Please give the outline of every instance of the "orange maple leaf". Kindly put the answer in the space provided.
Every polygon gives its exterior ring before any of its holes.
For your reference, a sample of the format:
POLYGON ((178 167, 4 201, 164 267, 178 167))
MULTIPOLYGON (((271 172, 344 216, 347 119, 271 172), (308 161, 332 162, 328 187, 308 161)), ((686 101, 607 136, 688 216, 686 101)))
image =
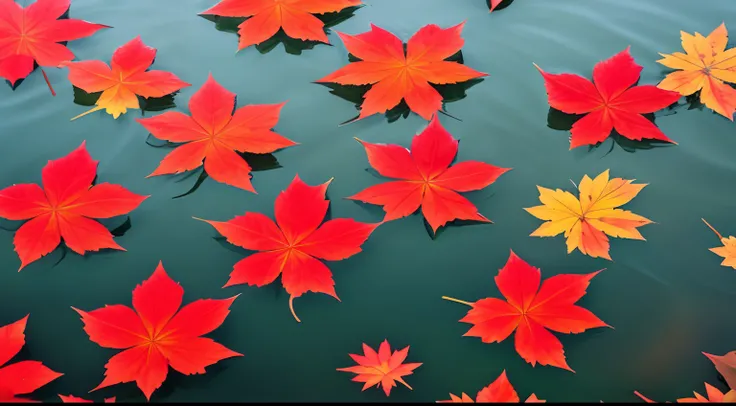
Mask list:
MULTIPOLYGON (((477 403, 519 403, 520 399, 517 393, 509 381, 504 370, 500 376, 492 383, 477 393, 476 400, 477 403)), ((451 400, 437 401, 437 403, 475 403, 471 397, 464 393, 459 397, 450 393, 451 400)), ((538 399, 534 393, 527 398, 526 403, 546 403, 546 401, 538 399)))
POLYGON ((704 219, 700 218, 717 236, 724 246, 720 247, 710 248, 710 251, 724 258, 721 264, 723 266, 729 266, 736 269, 736 237, 732 236, 725 238, 712 226, 704 219))
POLYGON ((156 57, 157 50, 144 44, 139 36, 117 49, 113 54, 110 67, 104 62, 97 60, 74 62, 65 62, 60 66, 69 68, 69 79, 72 84, 88 93, 102 92, 94 108, 73 118, 74 120, 96 111, 104 109, 116 119, 121 115, 126 113, 128 109, 136 109, 140 108, 138 96, 146 98, 159 98, 176 92, 191 85, 181 80, 173 73, 157 70, 147 70, 153 63, 156 57))
POLYGON ((664 57, 656 62, 678 71, 668 74, 658 87, 667 90, 676 91, 685 96, 700 91, 700 101, 711 109, 733 121, 733 115, 736 110, 736 90, 724 82, 736 83, 736 48, 726 49, 728 38, 728 33, 723 23, 706 37, 696 31, 694 35, 681 31, 682 46, 686 53, 677 52, 670 54, 659 54, 664 57))
POLYGON ((409 349, 409 345, 401 350, 397 350, 392 353, 388 341, 384 340, 381 344, 378 353, 368 345, 363 344, 364 355, 348 354, 359 366, 343 368, 338 368, 337 371, 348 372, 358 374, 352 380, 356 382, 364 382, 363 391, 373 386, 381 386, 388 397, 393 386, 396 387, 396 380, 411 390, 413 389, 401 377, 413 374, 413 370, 422 365, 422 363, 403 363, 407 357, 409 349))
POLYGON ((411 110, 427 120, 431 119, 432 115, 442 108, 443 97, 430 83, 437 85, 459 83, 488 75, 458 63, 445 60, 458 52, 464 44, 461 34, 464 22, 455 26, 445 29, 430 24, 423 27, 408 40, 405 53, 403 42, 393 34, 381 28, 371 24, 371 31, 354 36, 338 32, 350 54, 359 59, 317 81, 319 83, 336 83, 342 85, 373 85, 364 96, 359 119, 379 113, 383 113, 400 104, 403 99, 411 110))
POLYGON ((537 218, 547 221, 530 235, 537 237, 552 237, 563 233, 567 241, 567 250, 568 254, 577 249, 582 253, 595 258, 600 257, 610 260, 608 235, 612 237, 645 240, 636 228, 652 223, 651 220, 628 211, 616 208, 631 201, 647 184, 633 184, 634 180, 627 180, 620 178, 609 179, 609 169, 592 179, 585 174, 579 185, 580 200, 569 192, 558 189, 553 190, 538 186, 542 205, 524 209, 537 218))
POLYGON ((313 15, 338 12, 350 7, 361 6, 361 0, 222 0, 221 2, 199 14, 227 17, 249 17, 238 26, 240 38, 239 43, 239 49, 262 43, 278 33, 282 29, 287 36, 292 38, 329 43, 325 30, 325 23, 313 15))

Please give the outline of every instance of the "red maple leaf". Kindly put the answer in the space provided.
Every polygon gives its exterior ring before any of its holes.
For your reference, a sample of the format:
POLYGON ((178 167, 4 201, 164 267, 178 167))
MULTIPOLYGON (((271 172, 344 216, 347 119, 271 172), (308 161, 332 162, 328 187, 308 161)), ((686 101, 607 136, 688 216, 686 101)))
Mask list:
POLYGON ((504 0, 490 0, 490 12, 494 11, 503 1, 504 0))
POLYGON ((361 60, 352 63, 317 81, 325 83, 331 82, 343 85, 372 85, 371 89, 365 94, 358 120, 379 113, 383 113, 400 104, 402 98, 413 112, 428 120, 442 108, 443 97, 430 83, 439 85, 463 82, 488 75, 455 62, 444 60, 459 52, 465 42, 460 36, 464 23, 446 29, 443 29, 436 25, 425 25, 408 40, 405 53, 402 41, 393 34, 381 28, 371 24, 371 31, 354 36, 337 32, 350 54, 361 60))
POLYGON ((94 60, 75 62, 66 62, 61 65, 69 68, 69 80, 75 86, 89 93, 102 92, 94 108, 73 118, 74 120, 96 111, 104 109, 116 119, 121 115, 126 113, 128 109, 140 109, 139 96, 146 98, 159 98, 176 92, 191 85, 181 80, 173 73, 157 70, 147 70, 153 63, 156 57, 157 50, 144 44, 139 36, 115 50, 112 56, 110 67, 104 61, 94 60))
POLYGON ((379 347, 379 351, 377 352, 364 343, 363 346, 364 355, 348 354, 358 365, 353 367, 339 368, 336 371, 348 372, 356 374, 352 381, 365 383, 362 389, 362 392, 373 386, 377 387, 381 386, 386 396, 389 396, 392 388, 397 386, 395 382, 399 382, 411 390, 413 389, 403 380, 403 377, 413 374, 413 370, 422 365, 422 363, 404 363, 408 355, 409 345, 401 350, 397 350, 392 352, 388 341, 384 340, 379 347))
POLYGON ((126 214, 138 207, 140 203, 148 197, 135 194, 118 185, 106 183, 91 186, 95 179, 98 162, 91 158, 84 143, 65 157, 49 161, 42 171, 42 180, 43 188, 36 184, 18 184, 0 190, 0 218, 11 220, 29 220, 16 231, 14 239, 15 250, 18 254, 21 261, 20 270, 32 262, 52 252, 60 243, 62 238, 68 248, 81 255, 88 251, 98 251, 105 248, 120 250, 126 250, 113 240, 112 234, 101 224, 90 219, 109 218, 126 214))
MULTIPOLYGON (((64 395, 58 395, 59 397, 62 401, 62 403, 95 403, 91 400, 89 400, 71 395, 66 396, 64 395)), ((106 398, 103 403, 115 403, 116 398, 114 397, 110 397, 112 398, 106 398)))
MULTIPOLYGON (((69 11, 71 0, 37 0, 26 8, 12 0, 0 0, 0 76, 8 80, 14 86, 17 81, 25 78, 33 71, 35 62, 42 67, 57 67, 63 62, 73 60, 76 56, 59 42, 71 41, 93 35, 97 31, 108 26, 75 19, 58 19, 69 11)), ((52 93, 55 94, 44 71, 44 77, 52 93)))
MULTIPOLYGON (((500 376, 492 383, 478 392, 475 402, 471 397, 464 393, 459 397, 450 393, 451 400, 437 401, 437 403, 519 403, 520 399, 517 393, 509 381, 504 370, 500 376)), ((534 393, 527 398, 526 403, 546 403, 546 401, 538 399, 534 393)))
POLYGON ((237 296, 222 300, 210 299, 201 299, 188 304, 180 309, 184 292, 183 288, 169 277, 160 262, 152 276, 134 289, 132 295, 133 309, 124 305, 111 305, 89 312, 72 308, 82 316, 85 331, 91 340, 103 347, 124 350, 111 358, 106 365, 105 379, 93 391, 120 383, 135 382, 149 400, 153 392, 162 385, 166 378, 169 366, 185 375, 204 374, 206 367, 228 358, 242 355, 227 348, 211 339, 202 337, 218 328, 229 314, 229 308, 237 296))
POLYGON ((20 398, 16 395, 27 395, 63 375, 53 371, 38 361, 23 361, 3 366, 19 353, 25 342, 24 330, 29 316, 27 314, 24 318, 6 326, 0 327, 0 373, 0 403, 11 402, 29 402, 28 399, 20 398))
POLYGON ((268 105, 248 105, 235 110, 236 95, 222 87, 210 75, 207 81, 190 99, 189 106, 191 117, 179 112, 168 112, 151 118, 137 119, 154 137, 174 143, 184 143, 166 156, 151 176, 179 173, 195 169, 203 165, 206 173, 217 181, 256 193, 250 181, 251 166, 236 152, 247 152, 261 154, 269 153, 297 144, 271 130, 277 123, 281 109, 285 103, 268 105))
POLYGON ((260 287, 270 284, 280 275, 283 287, 290 296, 289 306, 295 319, 300 322, 294 311, 293 300, 308 291, 327 294, 339 300, 335 290, 331 271, 319 259, 331 261, 343 260, 361 252, 361 246, 378 225, 362 223, 346 218, 333 219, 321 224, 327 212, 330 202, 324 197, 330 181, 318 186, 308 186, 297 175, 287 189, 279 194, 275 202, 275 213, 276 223, 263 214, 250 212, 226 222, 202 220, 211 225, 231 243, 249 250, 260 251, 236 263, 225 287, 241 284, 260 287))
POLYGON ((534 64, 543 76, 550 106, 565 113, 586 115, 574 123, 571 130, 571 140, 570 149, 585 145, 594 145, 607 139, 614 128, 622 136, 631 140, 639 141, 645 139, 673 142, 662 131, 641 114, 656 112, 676 102, 680 97, 679 93, 660 89, 653 85, 636 86, 643 68, 635 62, 627 49, 607 60, 597 63, 593 71, 593 82, 577 74, 549 74, 534 64))
POLYGON ((495 278, 495 282, 506 301, 495 298, 487 298, 471 303, 447 297, 442 298, 471 306, 466 316, 459 321, 474 325, 464 336, 479 337, 485 343, 500 342, 506 339, 515 331, 515 347, 519 355, 529 363, 553 366, 575 372, 567 365, 562 344, 549 330, 567 334, 580 333, 592 328, 609 326, 588 310, 574 304, 585 295, 590 280, 601 271, 583 275, 561 274, 546 279, 540 288, 541 274, 539 269, 531 266, 511 251, 508 261, 495 278))
POLYGON ((372 186, 348 198, 376 205, 381 205, 386 213, 384 221, 389 221, 407 216, 415 212, 421 205, 422 213, 434 232, 446 223, 457 219, 489 222, 470 201, 457 193, 483 189, 491 184, 501 175, 511 169, 498 167, 478 161, 464 161, 450 166, 458 153, 458 141, 442 127, 439 121, 435 116, 425 130, 413 139, 410 151, 398 145, 373 144, 358 140, 365 147, 370 165, 384 176, 401 180, 372 186))
POLYGON ((322 14, 342 11, 347 8, 361 5, 361 0, 222 0, 221 2, 200 14, 227 17, 247 17, 249 18, 239 25, 239 49, 262 43, 276 34, 281 30, 289 37, 306 41, 310 40, 325 43, 329 43, 324 27, 324 23, 312 14, 322 14))

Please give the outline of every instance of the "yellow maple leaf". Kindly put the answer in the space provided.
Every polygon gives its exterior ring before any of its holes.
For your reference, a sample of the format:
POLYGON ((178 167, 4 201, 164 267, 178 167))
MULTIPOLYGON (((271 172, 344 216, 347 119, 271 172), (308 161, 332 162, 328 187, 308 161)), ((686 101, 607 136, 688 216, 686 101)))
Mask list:
POLYGON ((524 209, 539 219, 546 220, 531 236, 542 237, 552 237, 563 233, 567 241, 567 252, 570 253, 577 248, 582 253, 595 258, 600 257, 610 260, 608 236, 640 240, 645 240, 636 228, 644 225, 651 224, 651 220, 628 211, 615 208, 630 202, 647 184, 633 184, 634 180, 627 180, 619 178, 609 179, 609 169, 592 179, 585 175, 579 185, 580 200, 569 192, 558 189, 553 190, 538 186, 540 194, 539 199, 542 205, 524 209))
POLYGON ((717 236, 720 240, 724 246, 722 247, 710 248, 710 251, 724 258, 721 264, 723 266, 729 266, 736 269, 736 237, 732 236, 725 238, 712 226, 704 219, 701 219, 717 236))
POLYGON ((700 90, 700 101, 709 108, 733 121, 733 115, 736 110, 736 90, 724 82, 736 83, 736 48, 726 49, 728 38, 728 34, 725 24, 722 24, 706 37, 699 33, 691 34, 681 31, 682 46, 685 53, 677 52, 670 54, 660 54, 663 58, 656 62, 678 71, 670 73, 658 84, 659 88, 672 91, 676 91, 685 96, 690 95, 700 90))

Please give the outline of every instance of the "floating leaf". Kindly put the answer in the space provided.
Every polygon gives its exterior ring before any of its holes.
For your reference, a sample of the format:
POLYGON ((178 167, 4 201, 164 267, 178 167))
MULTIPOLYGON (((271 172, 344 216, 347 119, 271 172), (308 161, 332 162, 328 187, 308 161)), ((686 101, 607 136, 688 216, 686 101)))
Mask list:
POLYGON ((249 153, 266 154, 297 144, 272 131, 278 121, 281 108, 285 104, 259 105, 248 105, 235 110, 236 96, 217 83, 210 74, 204 85, 191 98, 189 104, 191 116, 176 112, 168 112, 151 118, 137 119, 155 138, 170 142, 183 144, 168 154, 150 176, 181 173, 198 168, 203 165, 206 173, 217 181, 256 193, 250 181, 251 166, 237 153, 249 153))
POLYGON ((568 254, 577 249, 582 253, 595 258, 600 257, 611 260, 609 253, 610 244, 606 234, 612 237, 645 240, 636 228, 652 223, 652 221, 629 211, 615 208, 630 202, 647 184, 633 184, 634 180, 627 180, 619 178, 609 179, 609 169, 592 179, 585 175, 579 185, 580 200, 569 192, 558 189, 553 190, 538 186, 542 205, 524 209, 529 213, 546 222, 533 232, 530 236, 541 237, 552 237, 563 233, 567 241, 567 250, 568 254))
MULTIPOLYGON (((0 76, 8 80, 13 87, 18 81, 27 77, 34 70, 34 63, 42 67, 57 67, 63 62, 73 60, 76 56, 61 43, 90 36, 102 28, 111 28, 105 25, 90 23, 82 20, 63 18, 70 10, 71 0, 38 0, 24 8, 18 3, 12 0, 1 0, 0 8, 0 76)), ((55 94, 44 71, 44 77, 53 95, 55 94)))
POLYGON ((672 142, 662 131, 642 115, 660 110, 676 102, 681 97, 678 93, 660 89, 653 85, 636 86, 643 68, 634 61, 628 48, 618 54, 595 65, 593 72, 593 82, 577 74, 549 74, 534 64, 543 76, 550 106, 565 113, 572 114, 586 114, 571 127, 570 149, 585 145, 594 145, 606 140, 614 129, 625 138, 637 141, 648 139, 672 142))
POLYGON ((141 108, 138 96, 146 98, 161 98, 191 85, 182 81, 174 74, 165 71, 147 70, 153 63, 157 53, 156 49, 148 46, 143 43, 139 36, 117 49, 112 56, 111 67, 101 61, 97 60, 74 62, 66 62, 61 65, 69 68, 69 79, 72 84, 88 93, 102 92, 94 108, 72 119, 76 119, 96 111, 104 109, 116 119, 121 115, 126 113, 128 109, 137 109, 141 108))
POLYGON ((685 53, 677 52, 670 54, 660 54, 663 58, 656 62, 676 71, 669 74, 658 84, 659 88, 678 92, 682 95, 688 96, 700 91, 700 101, 707 107, 732 121, 736 106, 736 89, 723 82, 736 83, 736 48, 726 49, 728 41, 728 34, 725 24, 722 24, 706 37, 696 31, 694 35, 681 31, 682 46, 685 53))
POLYGON ((434 232, 447 223, 456 219, 489 222, 471 202, 458 193, 483 189, 493 183, 497 178, 510 169, 498 167, 478 161, 465 161, 450 166, 458 153, 458 141, 442 127, 436 115, 425 130, 414 138, 410 150, 397 145, 373 144, 358 140, 365 147, 370 165, 382 175, 400 180, 372 186, 348 198, 371 204, 381 205, 386 213, 384 222, 408 216, 421 207, 424 216, 434 232))
POLYGON ((382 388, 387 397, 389 395, 392 388, 397 386, 397 381, 411 390, 413 389, 403 380, 404 376, 412 375, 414 369, 422 365, 422 363, 404 363, 408 355, 409 345, 401 350, 397 350, 392 352, 388 341, 384 340, 379 347, 378 353, 367 345, 363 344, 364 355, 350 354, 348 355, 359 365, 345 368, 338 368, 337 371, 348 372, 357 374, 352 380, 356 382, 364 382, 363 391, 374 386, 382 388))
POLYGON ((96 174, 98 162, 90 157, 84 141, 80 146, 65 157, 49 161, 42 171, 42 180, 43 188, 35 184, 18 184, 0 190, 0 217, 12 220, 30 220, 18 229, 14 238, 15 249, 21 261, 20 269, 50 253, 59 245, 62 239, 68 248, 81 255, 88 251, 98 251, 106 248, 120 250, 125 250, 114 241, 111 232, 98 222, 90 219, 104 219, 126 214, 137 208, 148 196, 137 195, 118 185, 103 183, 92 186, 96 174))
POLYGON ((261 251, 237 262, 225 287, 240 284, 261 287, 273 283, 280 274, 283 287, 290 296, 289 305, 293 316, 299 322, 293 307, 293 300, 308 291, 327 294, 339 300, 335 290, 331 272, 319 259, 331 261, 343 260, 361 252, 361 246, 377 226, 343 218, 330 220, 321 225, 331 203, 324 197, 330 181, 318 186, 308 186, 297 175, 287 189, 279 194, 275 202, 275 222, 261 213, 248 212, 227 222, 202 220, 211 225, 231 243, 249 250, 261 251))
POLYGON ((385 112, 405 101, 412 111, 428 120, 442 108, 443 97, 430 83, 439 85, 463 82, 487 75, 455 62, 445 61, 461 49, 465 41, 460 36, 464 23, 444 30, 436 25, 426 25, 410 38, 405 49, 401 40, 393 34, 372 24, 371 31, 355 36, 338 33, 351 55, 358 60, 317 81, 325 83, 335 83, 343 85, 372 85, 371 89, 366 93, 358 119, 385 112))
POLYGON ((736 269, 736 237, 732 236, 725 238, 713 227, 704 219, 701 219, 717 236, 722 243, 723 247, 710 248, 710 252, 711 251, 724 258, 721 264, 723 266, 729 266, 736 269))
POLYGON ((239 49, 243 49, 253 45, 264 43, 282 30, 288 37, 302 40, 329 43, 325 30, 325 23, 313 14, 337 13, 347 8, 361 6, 361 0, 222 0, 221 2, 199 14, 226 17, 249 17, 237 27, 240 36, 239 49))
POLYGON ((153 392, 161 386, 167 377, 169 366, 184 375, 205 374, 205 368, 225 359, 242 355, 227 348, 211 339, 202 337, 218 328, 230 312, 229 308, 237 296, 222 300, 200 299, 181 308, 184 289, 168 276, 160 262, 152 276, 134 289, 132 295, 133 309, 124 305, 110 305, 88 312, 73 308, 82 318, 84 330, 92 341, 103 347, 124 350, 111 358, 106 365, 105 379, 93 391, 113 385, 135 381, 137 385, 149 400, 153 392))
POLYGON ((485 298, 472 303, 448 297, 443 299, 467 305, 471 307, 466 316, 459 321, 474 325, 464 336, 479 337, 485 343, 500 342, 506 339, 515 331, 515 347, 518 354, 534 367, 537 363, 552 366, 575 372, 567 364, 562 344, 549 330, 566 334, 581 333, 589 329, 609 326, 588 310, 574 304, 585 295, 591 279, 601 271, 583 275, 563 274, 550 277, 543 282, 540 289, 541 275, 540 270, 531 266, 511 251, 508 261, 495 278, 496 284, 506 301, 495 298, 485 298))

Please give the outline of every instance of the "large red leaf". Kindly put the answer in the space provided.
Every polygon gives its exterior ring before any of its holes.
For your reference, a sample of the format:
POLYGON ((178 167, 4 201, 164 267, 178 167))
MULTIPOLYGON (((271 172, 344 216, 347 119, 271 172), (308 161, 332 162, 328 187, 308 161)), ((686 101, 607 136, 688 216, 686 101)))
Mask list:
POLYGON ((171 142, 183 144, 167 155, 150 176, 180 173, 195 169, 203 165, 206 172, 217 181, 256 193, 250 181, 251 167, 235 152, 246 152, 260 154, 270 153, 297 144, 271 130, 278 122, 280 111, 285 103, 269 105, 246 105, 235 110, 236 96, 217 83, 210 74, 207 81, 191 98, 189 104, 191 117, 178 112, 168 112, 151 118, 137 119, 154 137, 171 142))
POLYGON ((180 309, 184 292, 183 288, 168 276, 160 262, 152 276, 133 290, 133 309, 124 305, 112 305, 88 312, 75 309, 82 317, 85 331, 92 341, 103 347, 124 350, 112 357, 106 365, 105 379, 94 390, 121 383, 135 382, 149 400, 153 392, 162 385, 166 378, 169 366, 185 375, 204 374, 207 367, 229 357, 243 356, 208 338, 199 337, 211 332, 220 326, 230 312, 229 308, 237 296, 222 300, 202 299, 193 302, 180 309))
POLYGON ((24 333, 29 315, 22 319, 8 325, 0 327, 0 373, 0 403, 9 402, 27 402, 27 399, 17 397, 17 395, 27 395, 63 375, 53 371, 38 361, 22 361, 5 366, 21 349, 25 343, 25 337, 24 333))
POLYGON ((549 330, 566 334, 581 333, 591 328, 610 327, 591 312, 574 304, 584 296, 590 280, 601 271, 585 275, 561 274, 546 279, 540 289, 541 275, 540 270, 531 266, 512 252, 507 262, 495 278, 495 282, 506 301, 495 298, 482 299, 472 303, 447 297, 443 299, 465 304, 471 307, 466 316, 459 321, 474 325, 464 336, 479 337, 485 343, 500 342, 506 339, 515 331, 515 347, 520 356, 533 366, 537 364, 553 366, 573 371, 566 362, 562 344, 549 330))
POLYGON ((680 97, 679 93, 660 89, 653 85, 635 86, 643 68, 634 61, 628 48, 608 59, 596 64, 593 73, 593 82, 577 74, 550 74, 537 67, 544 79, 550 106, 565 113, 586 115, 572 125, 570 149, 585 145, 594 145, 606 140, 614 129, 624 137, 637 141, 644 139, 672 142, 669 138, 642 114, 656 112, 676 102, 680 97))
POLYGON ((146 98, 159 98, 176 92, 191 85, 183 81, 170 72, 154 70, 147 70, 153 63, 156 57, 157 50, 144 44, 139 36, 119 48, 113 53, 111 67, 102 61, 96 60, 73 62, 66 62, 62 65, 69 68, 69 80, 75 86, 89 93, 102 92, 94 108, 73 118, 73 120, 96 111, 104 109, 116 119, 121 115, 126 113, 128 109, 136 109, 140 108, 138 96, 146 98))
POLYGON ((14 240, 15 249, 21 261, 20 270, 32 262, 53 251, 63 239, 68 248, 81 255, 88 251, 98 251, 104 248, 125 250, 113 240, 112 234, 98 222, 90 219, 109 218, 126 214, 137 208, 148 196, 137 195, 118 185, 106 183, 91 185, 95 178, 98 161, 91 159, 84 141, 80 146, 65 157, 49 161, 42 171, 42 180, 43 188, 35 184, 21 184, 10 186, 0 191, 0 217, 12 220, 29 220, 17 230, 14 240))
POLYGON ((378 353, 367 345, 363 343, 363 349, 364 355, 350 354, 348 355, 359 365, 345 368, 338 368, 337 371, 348 372, 356 374, 352 381, 365 383, 362 389, 364 391, 372 386, 381 387, 388 397, 392 388, 397 386, 396 382, 400 383, 411 390, 412 389, 403 379, 404 376, 413 375, 413 370, 422 365, 422 363, 404 363, 408 355, 409 345, 401 350, 391 351, 390 345, 387 340, 384 340, 379 347, 378 353))
POLYGON ((28 76, 34 68, 34 62, 43 67, 57 67, 63 62, 73 60, 76 56, 60 43, 75 40, 92 35, 101 28, 110 28, 105 25, 90 23, 82 20, 70 19, 58 19, 69 11, 71 0, 37 0, 24 8, 13 0, 0 0, 0 76, 8 80, 13 85, 19 80, 28 76))
POLYGON ((361 0, 222 0, 221 2, 199 14, 227 17, 249 17, 239 27, 240 42, 239 49, 262 43, 282 30, 291 38, 329 43, 323 22, 312 14, 335 13, 347 8, 362 5, 361 0))
POLYGON ((290 296, 289 305, 295 320, 300 321, 294 312, 293 300, 309 291, 327 294, 339 300, 335 290, 331 272, 320 259, 334 261, 345 259, 361 252, 361 246, 378 225, 357 222, 351 219, 333 219, 322 224, 330 203, 325 197, 329 182, 316 186, 308 186, 297 175, 287 189, 279 194, 275 203, 275 213, 276 223, 267 216, 257 213, 248 212, 227 222, 203 220, 211 225, 231 243, 249 250, 261 251, 243 259, 235 265, 226 286, 242 284, 261 287, 274 282, 280 274, 283 287, 290 296))
POLYGON ((379 113, 384 113, 399 104, 403 99, 413 112, 428 120, 442 108, 442 95, 429 84, 441 85, 463 82, 488 75, 455 62, 444 60, 459 52, 465 42, 460 36, 464 23, 445 29, 435 25, 426 25, 409 39, 405 51, 402 41, 393 34, 372 24, 371 31, 354 36, 338 32, 349 53, 360 60, 352 63, 317 81, 325 83, 336 83, 342 85, 372 85, 371 89, 367 92, 361 106, 360 119, 379 113))
POLYGON ((489 222, 470 201, 457 193, 483 189, 493 183, 501 175, 511 169, 498 167, 478 161, 466 161, 450 166, 458 152, 458 142, 442 126, 435 116, 426 129, 414 138, 410 150, 397 145, 373 144, 359 140, 366 150, 369 164, 382 175, 400 180, 372 186, 348 198, 382 206, 386 213, 384 222, 408 216, 421 207, 423 215, 434 231, 449 222, 457 219, 489 222))

